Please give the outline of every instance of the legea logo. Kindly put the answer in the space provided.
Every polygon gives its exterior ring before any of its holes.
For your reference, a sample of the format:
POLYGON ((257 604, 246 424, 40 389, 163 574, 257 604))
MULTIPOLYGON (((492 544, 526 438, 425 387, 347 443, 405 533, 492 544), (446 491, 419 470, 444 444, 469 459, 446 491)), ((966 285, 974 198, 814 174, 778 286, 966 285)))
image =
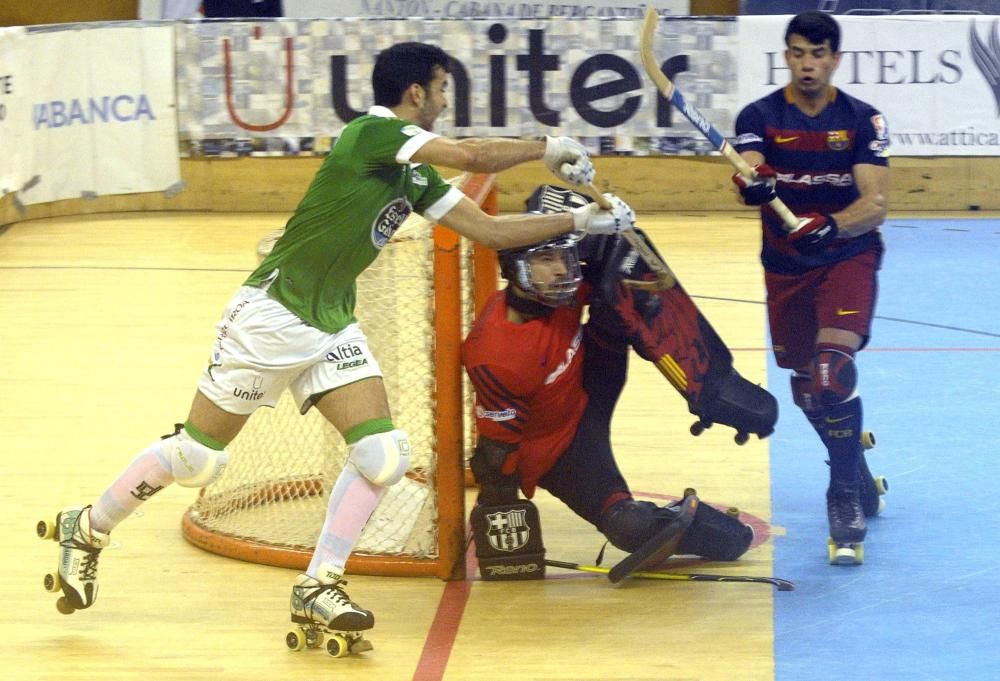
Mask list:
POLYGON ((1000 37, 998 37, 998 20, 993 20, 988 38, 988 45, 981 40, 974 21, 970 23, 970 51, 975 64, 990 87, 997 105, 997 113, 1000 118, 1000 37))

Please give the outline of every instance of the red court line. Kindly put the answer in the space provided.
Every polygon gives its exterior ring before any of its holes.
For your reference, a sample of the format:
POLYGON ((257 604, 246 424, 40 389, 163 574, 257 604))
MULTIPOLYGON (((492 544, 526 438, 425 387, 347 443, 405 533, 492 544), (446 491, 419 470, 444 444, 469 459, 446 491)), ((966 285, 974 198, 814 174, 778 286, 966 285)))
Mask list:
POLYGON ((471 591, 472 586, 478 565, 471 542, 466 552, 466 576, 464 580, 446 582, 435 616, 428 633, 422 653, 412 678, 413 681, 440 681, 443 677, 471 591))

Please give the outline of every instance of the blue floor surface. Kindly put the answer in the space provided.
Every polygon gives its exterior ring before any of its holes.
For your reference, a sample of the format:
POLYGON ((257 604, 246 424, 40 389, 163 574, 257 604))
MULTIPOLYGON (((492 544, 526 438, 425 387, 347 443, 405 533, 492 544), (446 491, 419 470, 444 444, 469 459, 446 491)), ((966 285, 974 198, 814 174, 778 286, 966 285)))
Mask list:
POLYGON ((771 441, 773 523, 788 532, 775 538, 775 574, 797 582, 796 592, 775 594, 775 681, 820 681, 845 678, 886 681, 1000 680, 1000 332, 1000 220, 966 219, 960 220, 890 220, 883 228, 887 247, 871 344, 857 357, 866 428, 876 434, 879 446, 867 455, 872 472, 889 478, 886 513, 870 522, 864 566, 835 568, 826 562, 825 488, 828 478, 824 447, 790 397, 787 373, 769 360, 769 386, 780 402, 780 420, 771 441))

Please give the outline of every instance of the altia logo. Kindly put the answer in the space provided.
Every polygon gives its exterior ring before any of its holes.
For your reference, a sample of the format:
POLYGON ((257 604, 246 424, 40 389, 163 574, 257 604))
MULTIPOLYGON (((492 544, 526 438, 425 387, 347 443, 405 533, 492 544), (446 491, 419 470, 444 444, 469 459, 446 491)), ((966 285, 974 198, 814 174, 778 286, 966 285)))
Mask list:
POLYGON ((997 105, 997 114, 1000 118, 1000 37, 998 37, 998 20, 993 20, 988 38, 988 45, 982 41, 977 31, 975 21, 970 22, 970 51, 975 64, 990 87, 997 105))

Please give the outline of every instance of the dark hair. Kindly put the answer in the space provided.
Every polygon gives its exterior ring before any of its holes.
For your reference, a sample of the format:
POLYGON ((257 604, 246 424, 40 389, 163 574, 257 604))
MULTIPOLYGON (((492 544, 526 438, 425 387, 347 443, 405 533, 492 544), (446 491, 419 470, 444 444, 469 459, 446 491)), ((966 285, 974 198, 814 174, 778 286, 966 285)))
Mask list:
POLYGON ((451 73, 450 66, 451 58, 441 49, 432 45, 414 42, 407 42, 394 45, 380 52, 376 58, 372 75, 372 83, 375 105, 393 107, 401 102, 404 92, 414 83, 427 87, 433 78, 436 67, 440 67, 447 73, 451 73))
POLYGON ((788 25, 784 38, 787 47, 792 34, 801 35, 815 45, 822 45, 826 40, 830 40, 830 47, 833 53, 839 52, 840 42, 840 28, 837 22, 830 14, 818 11, 806 11, 795 16, 788 25))

